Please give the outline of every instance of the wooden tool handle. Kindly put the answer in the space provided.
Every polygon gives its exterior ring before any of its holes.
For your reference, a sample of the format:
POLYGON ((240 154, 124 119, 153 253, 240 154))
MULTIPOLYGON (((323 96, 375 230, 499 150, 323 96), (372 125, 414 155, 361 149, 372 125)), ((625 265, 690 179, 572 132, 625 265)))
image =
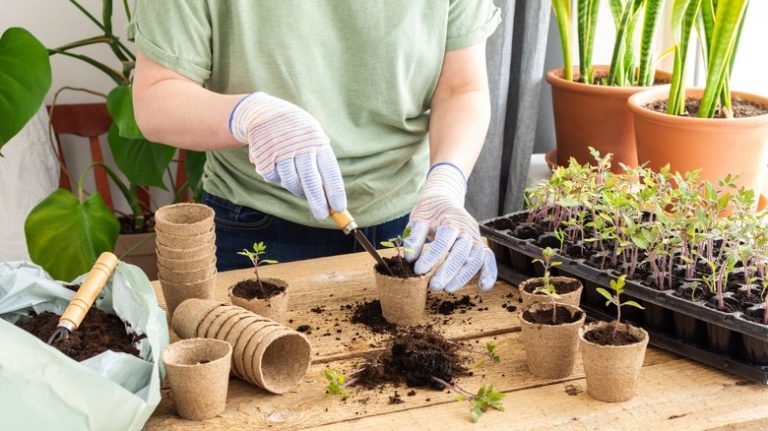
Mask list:
POLYGON ((100 255, 61 317, 59 322, 67 322, 76 329, 79 327, 92 305, 117 265, 118 259, 115 255, 109 252, 105 252, 100 255))
POLYGON ((331 217, 336 224, 345 234, 349 234, 350 232, 358 227, 351 214, 346 210, 340 212, 335 212, 331 211, 330 214, 331 217))

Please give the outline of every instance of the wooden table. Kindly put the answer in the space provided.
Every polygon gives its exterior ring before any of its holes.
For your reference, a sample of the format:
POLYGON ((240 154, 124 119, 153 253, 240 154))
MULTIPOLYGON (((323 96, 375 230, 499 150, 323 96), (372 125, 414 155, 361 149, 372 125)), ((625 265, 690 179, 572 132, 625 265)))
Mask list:
MULTIPOLYGON (((386 387, 381 391, 352 388, 346 401, 324 394, 325 382, 322 371, 329 369, 350 373, 365 354, 381 348, 386 337, 349 322, 352 311, 343 306, 376 298, 371 258, 364 253, 261 267, 260 275, 283 278, 290 283, 290 326, 310 325, 313 361, 308 373, 297 388, 284 395, 273 395, 233 377, 230 382, 227 410, 217 418, 200 422, 181 420, 177 415, 168 389, 163 389, 163 400, 146 426, 146 430, 269 430, 302 429, 343 431, 433 429, 443 431, 473 429, 496 430, 690 430, 768 430, 768 389, 652 347, 648 348, 636 397, 628 402, 612 404, 596 401, 588 396, 580 360, 570 378, 553 381, 536 378, 527 371, 517 312, 510 312, 503 308, 504 304, 518 305, 516 288, 500 281, 491 292, 480 296, 473 286, 466 287, 460 294, 468 294, 477 305, 465 313, 446 316, 430 312, 428 321, 443 330, 447 337, 483 346, 488 340, 497 343, 501 362, 496 365, 487 365, 470 377, 460 378, 460 386, 474 391, 484 384, 493 384, 497 390, 505 392, 505 412, 488 411, 475 426, 471 423, 468 404, 455 400, 455 393, 418 388, 408 397, 409 388, 386 387), (400 393, 403 404, 389 404, 389 396, 400 393)), ((252 269, 219 273, 215 297, 226 301, 228 285, 252 275, 252 269)), ((429 302, 450 299, 449 295, 431 295, 429 302)), ((159 283, 153 284, 159 293, 159 283)))

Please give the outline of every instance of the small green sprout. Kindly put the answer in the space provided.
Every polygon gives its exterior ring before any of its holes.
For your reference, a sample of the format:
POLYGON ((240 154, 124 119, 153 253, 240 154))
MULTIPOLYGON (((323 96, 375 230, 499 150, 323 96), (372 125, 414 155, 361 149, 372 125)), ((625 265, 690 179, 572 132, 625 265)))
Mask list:
POLYGON ((480 368, 485 365, 489 360, 494 364, 498 364, 501 360, 499 356, 496 352, 497 344, 490 342, 485 345, 486 349, 486 353, 487 357, 479 361, 474 367, 476 368, 480 368))
POLYGON ((562 252, 564 248, 565 241, 567 237, 567 236, 564 230, 558 228, 558 229, 554 231, 554 235, 557 240, 559 241, 560 245, 559 250, 562 252))
POLYGON ((644 307, 635 301, 629 300, 630 301, 621 302, 620 295, 624 293, 624 290, 626 274, 622 274, 617 280, 610 280, 610 287, 614 293, 612 294, 602 287, 597 287, 597 292, 607 299, 605 306, 612 304, 616 305, 617 311, 617 315, 616 324, 614 328, 614 337, 618 330, 621 319, 621 306, 631 306, 640 309, 644 309, 644 307))
POLYGON ((548 247, 542 251, 542 259, 534 259, 533 263, 541 263, 544 267, 543 286, 537 288, 532 292, 535 294, 543 294, 549 296, 551 299, 553 304, 552 309, 552 322, 556 324, 557 307, 555 303, 560 297, 551 281, 551 276, 550 269, 562 264, 562 262, 552 260, 556 252, 552 248, 548 247))
POLYGON ((504 407, 501 401, 505 394, 498 392, 493 389, 493 385, 484 386, 486 385, 480 387, 477 394, 461 394, 456 399, 460 401, 469 401, 471 405, 471 409, 470 410, 473 423, 477 423, 482 415, 490 408, 500 411, 505 411, 504 407))
POLYGON ((349 396, 349 394, 344 388, 345 377, 342 373, 330 370, 325 370, 324 375, 328 382, 325 393, 332 396, 341 396, 343 400, 349 396))
POLYGON ((388 239, 390 240, 380 242, 381 245, 387 248, 396 248, 397 256, 402 259, 403 257, 403 252, 416 253, 410 248, 404 246, 404 242, 410 235, 412 227, 408 226, 404 229, 403 233, 394 238, 388 239))
POLYGON ((255 272, 258 284, 261 285, 260 277, 257 269, 259 265, 266 264, 272 264, 279 263, 275 260, 265 259, 261 259, 260 255, 261 256, 265 254, 267 246, 263 242, 253 243, 253 251, 247 250, 249 249, 244 249, 236 254, 245 256, 249 258, 254 266, 254 272, 255 272))

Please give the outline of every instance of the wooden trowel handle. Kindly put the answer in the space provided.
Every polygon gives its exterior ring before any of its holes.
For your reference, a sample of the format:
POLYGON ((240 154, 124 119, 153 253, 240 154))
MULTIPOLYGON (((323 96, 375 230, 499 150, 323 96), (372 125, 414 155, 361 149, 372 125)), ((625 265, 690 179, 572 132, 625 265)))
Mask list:
POLYGON ((346 210, 340 212, 335 212, 331 211, 330 214, 331 217, 338 227, 346 234, 348 234, 352 231, 358 227, 351 214, 346 210))
POLYGON ((82 322, 92 305, 117 265, 118 259, 115 255, 109 252, 103 252, 95 263, 66 309, 60 319, 60 325, 70 327, 70 330, 77 329, 82 322))

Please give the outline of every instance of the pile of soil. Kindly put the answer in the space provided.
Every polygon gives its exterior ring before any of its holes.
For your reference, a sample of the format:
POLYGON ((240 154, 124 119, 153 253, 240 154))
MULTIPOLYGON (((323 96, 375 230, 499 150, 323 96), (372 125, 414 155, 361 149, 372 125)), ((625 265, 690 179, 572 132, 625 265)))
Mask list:
MULTIPOLYGON (((108 350, 128 353, 138 357, 139 353, 135 345, 140 340, 146 337, 142 334, 127 334, 126 326, 118 316, 106 313, 96 308, 91 308, 79 328, 66 339, 61 338, 53 343, 53 347, 76 361, 83 361, 108 350)), ((46 343, 58 325, 60 315, 46 311, 27 320, 16 322, 18 326, 46 343)))
MULTIPOLYGON (((383 259, 394 275, 395 277, 402 278, 406 278, 419 277, 414 271, 414 263, 410 263, 400 256, 395 256, 390 258, 385 257, 383 259)), ((383 268, 381 264, 377 264, 374 269, 381 274, 385 275, 389 275, 385 269, 383 268)))
POLYGON ((538 308, 532 311, 527 308, 523 313, 523 318, 529 322, 531 322, 542 325, 557 325, 576 322, 581 319, 583 312, 579 310, 572 314, 566 307, 557 307, 555 311, 556 320, 553 323, 552 318, 553 314, 551 308, 538 308))
POLYGON ((238 297, 250 300, 255 298, 260 299, 268 299, 285 292, 286 288, 263 280, 259 283, 256 279, 249 279, 238 282, 233 289, 233 294, 238 297))
POLYGON ((637 343, 641 340, 621 328, 615 330, 616 325, 615 322, 613 324, 604 326, 589 331, 584 334, 585 339, 590 342, 605 346, 606 345, 622 346, 637 343))
MULTIPOLYGON (((732 114, 734 118, 740 118, 751 117, 768 114, 768 106, 760 105, 750 101, 734 98, 732 101, 732 114)), ((685 113, 681 116, 694 117, 698 117, 700 103, 700 99, 690 98, 686 98, 685 105, 685 113)), ((667 99, 654 102, 645 106, 648 109, 658 112, 666 113, 668 105, 667 99)), ((724 118, 723 113, 717 110, 714 118, 724 118)))
POLYGON ((409 387, 430 387, 441 390, 445 388, 442 384, 432 380, 433 376, 450 383, 458 376, 467 374, 467 369, 464 365, 465 360, 458 353, 461 347, 459 344, 449 341, 431 327, 425 329, 415 328, 405 329, 393 335, 387 346, 386 350, 378 356, 370 358, 354 376, 354 384, 370 389, 389 383, 397 385, 404 382, 409 387))
POLYGON ((379 299, 357 304, 355 307, 350 322, 357 324, 362 324, 366 326, 375 333, 390 333, 395 331, 397 327, 386 320, 383 315, 381 305, 379 299))

